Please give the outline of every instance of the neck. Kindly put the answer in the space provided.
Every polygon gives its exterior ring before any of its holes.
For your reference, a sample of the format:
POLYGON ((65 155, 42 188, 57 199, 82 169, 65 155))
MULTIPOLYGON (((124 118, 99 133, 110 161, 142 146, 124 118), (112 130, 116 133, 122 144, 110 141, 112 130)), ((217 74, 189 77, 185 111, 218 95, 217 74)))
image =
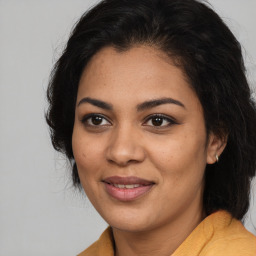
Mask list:
POLYGON ((175 221, 170 221, 153 229, 137 232, 119 230, 113 227, 113 232, 115 243, 116 251, 114 256, 149 256, 153 255, 164 256, 170 256, 188 236, 199 223, 203 220, 204 216, 203 211, 197 211, 193 212, 185 210, 182 214, 175 218, 175 221))

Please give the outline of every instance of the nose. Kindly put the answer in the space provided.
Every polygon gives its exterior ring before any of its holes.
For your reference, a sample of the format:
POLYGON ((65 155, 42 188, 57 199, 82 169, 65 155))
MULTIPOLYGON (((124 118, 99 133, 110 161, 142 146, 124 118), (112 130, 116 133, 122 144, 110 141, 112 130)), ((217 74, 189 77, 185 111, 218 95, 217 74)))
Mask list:
POLYGON ((109 144, 106 151, 106 156, 108 161, 112 163, 114 163, 120 166, 126 166, 130 164, 131 163, 138 163, 144 161, 146 154, 138 134, 133 129, 126 127, 125 127, 117 129, 112 133, 109 144))

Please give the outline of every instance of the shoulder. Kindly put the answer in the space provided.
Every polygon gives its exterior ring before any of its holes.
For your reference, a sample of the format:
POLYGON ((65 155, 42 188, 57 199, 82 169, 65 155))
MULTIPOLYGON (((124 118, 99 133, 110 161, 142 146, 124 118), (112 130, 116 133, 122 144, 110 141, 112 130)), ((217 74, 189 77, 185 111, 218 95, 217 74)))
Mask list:
POLYGON ((108 227, 102 234, 99 239, 90 246, 84 251, 77 256, 98 256, 102 255, 107 256, 114 256, 114 245, 112 231, 110 227, 108 227))
POLYGON ((256 256, 256 238, 253 234, 246 230, 242 223, 239 220, 232 218, 230 214, 226 212, 221 212, 215 215, 213 221, 214 232, 212 237, 206 245, 203 250, 201 254, 202 256, 206 255, 209 256, 213 255, 226 256, 256 256))
POLYGON ((242 223, 238 220, 233 218, 228 212, 224 211, 219 211, 204 219, 187 238, 174 253, 172 256, 256 256, 256 237, 248 231, 245 228, 242 223))

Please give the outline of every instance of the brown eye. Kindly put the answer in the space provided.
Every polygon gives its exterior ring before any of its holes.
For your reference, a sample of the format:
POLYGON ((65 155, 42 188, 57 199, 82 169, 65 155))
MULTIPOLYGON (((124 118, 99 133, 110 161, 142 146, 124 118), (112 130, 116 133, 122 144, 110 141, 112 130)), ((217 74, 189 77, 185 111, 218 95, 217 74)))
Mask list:
POLYGON ((172 119, 171 118, 164 115, 158 114, 154 115, 153 115, 147 118, 146 122, 143 125, 162 128, 170 126, 174 124, 177 124, 177 122, 172 119))
POLYGON ((88 114, 90 115, 86 115, 81 121, 84 125, 93 127, 94 126, 106 126, 111 125, 109 121, 103 116, 96 114, 88 114))
POLYGON ((95 116, 91 117, 91 123, 94 125, 100 125, 102 123, 103 119, 101 116, 95 116))
POLYGON ((152 118, 152 121, 151 121, 154 126, 161 126, 163 122, 163 118, 161 117, 156 117, 152 118))

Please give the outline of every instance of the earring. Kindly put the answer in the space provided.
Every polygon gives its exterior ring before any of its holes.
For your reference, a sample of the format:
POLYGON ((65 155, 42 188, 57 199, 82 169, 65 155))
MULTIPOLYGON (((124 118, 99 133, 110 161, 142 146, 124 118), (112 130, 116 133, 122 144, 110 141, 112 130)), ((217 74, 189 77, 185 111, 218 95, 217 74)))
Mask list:
POLYGON ((216 154, 215 158, 216 156, 216 162, 220 161, 219 160, 219 156, 216 154))

